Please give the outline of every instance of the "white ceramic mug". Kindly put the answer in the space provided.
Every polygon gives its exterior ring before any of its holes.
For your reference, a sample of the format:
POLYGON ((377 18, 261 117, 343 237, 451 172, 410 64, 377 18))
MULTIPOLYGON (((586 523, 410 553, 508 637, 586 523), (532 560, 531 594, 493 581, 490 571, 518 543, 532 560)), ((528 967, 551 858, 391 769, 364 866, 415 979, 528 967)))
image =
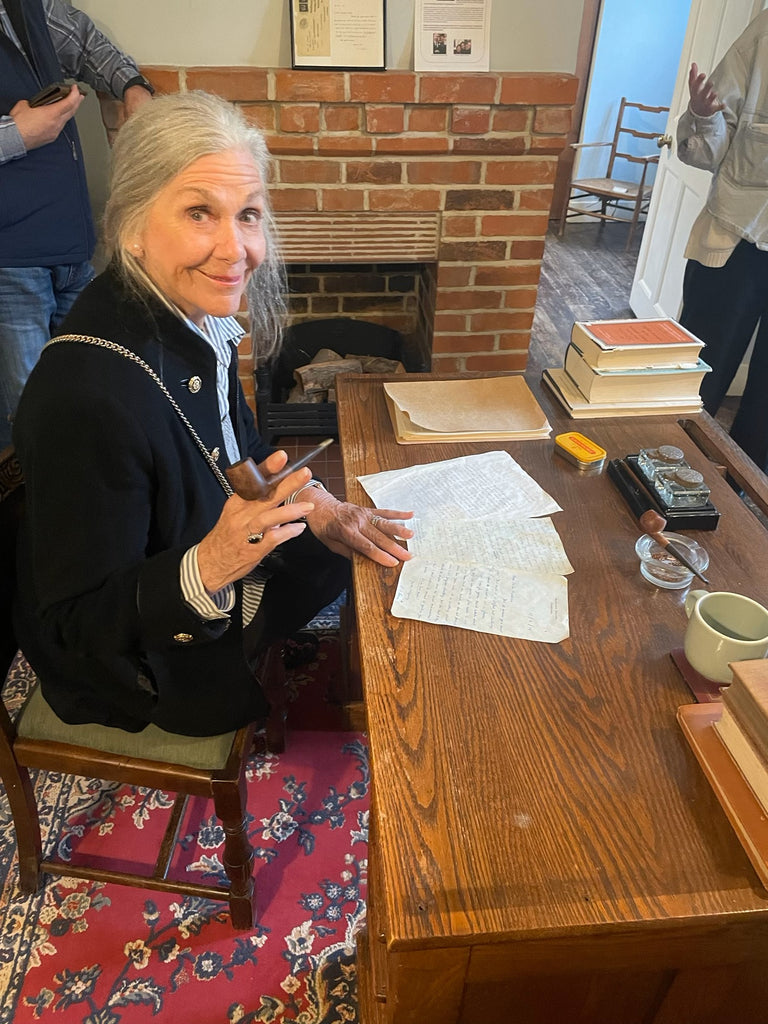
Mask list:
POLYGON ((685 635, 684 649, 687 660, 694 669, 709 680, 726 684, 733 680, 729 662, 763 658, 768 654, 768 609, 751 599, 735 593, 692 590, 685 598, 685 610, 689 620, 685 635))

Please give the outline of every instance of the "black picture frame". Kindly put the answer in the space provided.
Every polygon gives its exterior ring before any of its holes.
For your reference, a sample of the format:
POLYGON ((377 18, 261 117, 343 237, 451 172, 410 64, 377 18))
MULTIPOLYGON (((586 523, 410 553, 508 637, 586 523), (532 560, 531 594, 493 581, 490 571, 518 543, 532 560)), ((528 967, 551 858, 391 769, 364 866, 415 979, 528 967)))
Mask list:
POLYGON ((291 37, 291 52, 292 68, 296 70, 356 70, 383 71, 386 67, 386 0, 356 0, 354 20, 334 18, 334 9, 338 0, 288 0, 291 37))

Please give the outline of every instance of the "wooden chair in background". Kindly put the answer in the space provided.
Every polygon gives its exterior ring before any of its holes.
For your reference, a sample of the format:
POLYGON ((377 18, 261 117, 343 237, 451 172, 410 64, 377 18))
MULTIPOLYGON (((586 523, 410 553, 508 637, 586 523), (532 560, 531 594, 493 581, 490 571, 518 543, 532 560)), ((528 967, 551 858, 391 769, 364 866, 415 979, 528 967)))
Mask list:
POLYGON ((605 221, 629 221, 630 227, 626 245, 629 250, 641 214, 647 213, 653 186, 646 182, 650 165, 658 164, 660 154, 636 155, 627 151, 628 138, 657 140, 657 147, 666 123, 660 123, 658 131, 641 130, 631 125, 639 123, 638 113, 656 115, 669 113, 669 107, 646 105, 628 101, 622 96, 613 139, 609 141, 570 144, 576 150, 597 147, 610 147, 606 177, 572 179, 561 213, 559 235, 563 235, 567 219, 579 216, 589 216, 605 221), (616 176, 616 161, 642 165, 640 181, 632 181, 616 176), (595 197, 600 203, 600 211, 587 208, 579 202, 589 197, 595 197), (631 213, 629 218, 621 215, 631 213))
MULTIPOLYGON (((250 929, 255 921, 254 855, 247 836, 245 766, 253 748, 255 724, 218 737, 192 738, 169 734, 152 726, 136 734, 100 726, 69 726, 58 718, 44 700, 36 685, 14 723, 0 698, 0 777, 7 793, 16 830, 21 890, 33 894, 42 883, 44 874, 65 875, 228 902, 233 928, 250 929), (151 876, 76 864, 52 858, 43 858, 39 818, 30 769, 60 772, 172 792, 178 794, 151 876), (224 867, 228 878, 221 886, 179 881, 167 877, 188 796, 211 798, 225 833, 224 867)), ((12 448, 0 452, 0 687, 17 652, 10 613, 14 588, 16 536, 23 509, 23 479, 12 448)), ((277 649, 269 649, 264 668, 282 678, 282 660, 277 649)), ((280 742, 282 718, 273 722, 273 738, 280 742)), ((271 689, 280 689, 279 679, 271 689)))

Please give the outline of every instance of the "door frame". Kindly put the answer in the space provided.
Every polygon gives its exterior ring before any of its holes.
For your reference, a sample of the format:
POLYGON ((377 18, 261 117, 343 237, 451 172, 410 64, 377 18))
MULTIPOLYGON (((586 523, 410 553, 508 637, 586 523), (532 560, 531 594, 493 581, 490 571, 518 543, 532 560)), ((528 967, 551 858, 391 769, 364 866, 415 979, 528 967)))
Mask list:
POLYGON ((575 74, 578 80, 576 100, 574 104, 571 128, 566 137, 566 145, 559 155, 550 214, 551 219, 559 220, 564 203, 568 200, 570 183, 572 176, 576 153, 570 144, 579 141, 584 117, 586 97, 594 55, 602 5, 602 0, 584 0, 581 28, 577 52, 575 74))

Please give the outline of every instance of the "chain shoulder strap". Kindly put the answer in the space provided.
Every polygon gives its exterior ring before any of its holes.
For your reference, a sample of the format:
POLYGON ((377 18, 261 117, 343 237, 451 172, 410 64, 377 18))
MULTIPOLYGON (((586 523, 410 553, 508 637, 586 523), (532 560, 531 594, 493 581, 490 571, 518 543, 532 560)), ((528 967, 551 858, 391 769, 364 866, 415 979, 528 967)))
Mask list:
POLYGON ((87 344, 108 350, 120 355, 141 367, 154 382, 166 398, 185 427, 216 477, 220 485, 227 495, 231 496, 234 492, 227 479, 213 459, 210 453, 192 424, 159 376, 153 368, 130 349, 107 340, 90 336, 74 334, 68 334, 55 337, 48 342, 45 347, 64 342, 71 342, 87 344))

